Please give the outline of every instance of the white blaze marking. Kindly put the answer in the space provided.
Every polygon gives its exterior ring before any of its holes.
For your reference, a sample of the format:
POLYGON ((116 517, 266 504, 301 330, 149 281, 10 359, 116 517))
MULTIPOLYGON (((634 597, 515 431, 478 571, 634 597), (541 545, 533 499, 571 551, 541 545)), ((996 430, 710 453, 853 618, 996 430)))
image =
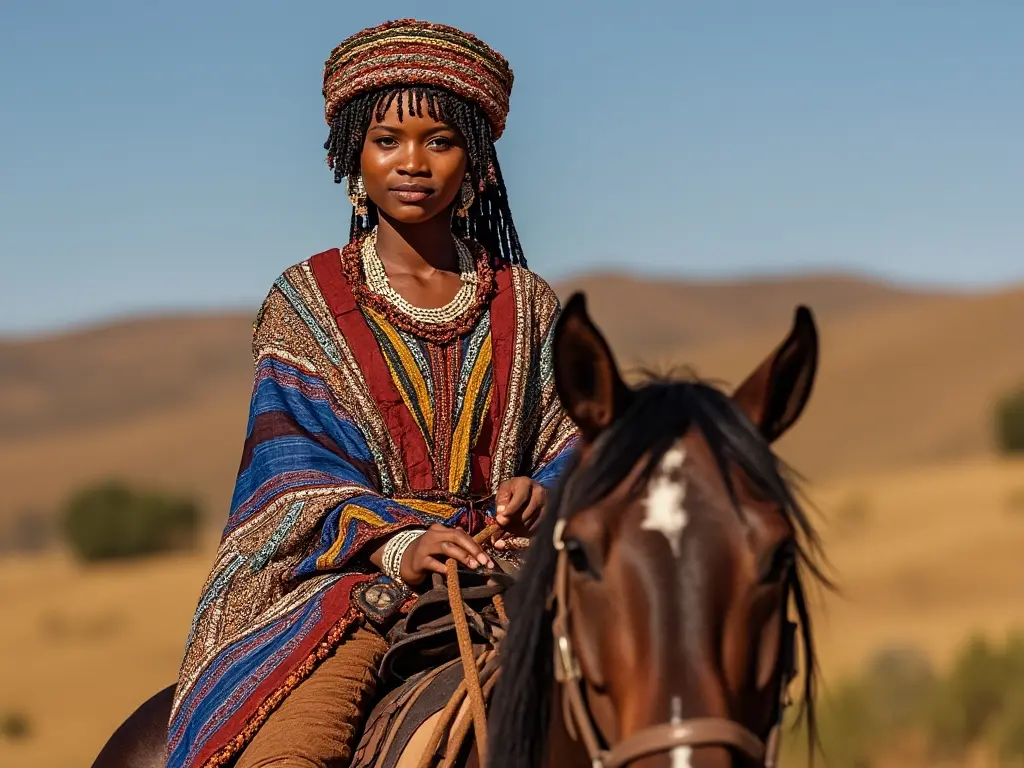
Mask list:
MULTIPOLYGON (((671 479, 670 474, 684 465, 686 458, 686 451, 680 447, 673 447, 665 455, 660 465, 660 471, 651 481, 646 502, 647 514, 641 525, 641 529, 658 531, 663 534, 669 543, 676 558, 680 556, 682 534, 688 522, 688 517, 683 505, 686 494, 685 481, 671 479)), ((670 752, 672 768, 691 768, 692 747, 688 746, 676 746, 670 752)), ((673 696, 671 702, 671 725, 682 723, 682 699, 678 696, 673 696)))
POLYGON ((667 476, 670 471, 680 468, 685 461, 686 454, 684 449, 676 447, 667 452, 661 463, 661 472, 651 481, 646 501, 647 513, 641 525, 641 529, 658 531, 666 537, 676 558, 680 556, 682 534, 688 522, 688 517, 683 505, 686 493, 686 485, 684 481, 676 481, 667 476))
MULTIPOLYGON (((692 753, 692 748, 689 746, 680 746, 672 748, 671 755, 672 768, 691 768, 691 764, 690 760, 692 753)), ((673 696, 671 703, 672 708, 671 721, 671 725, 676 725, 682 722, 682 704, 680 696, 673 696)))
POLYGON ((661 467, 664 471, 668 472, 682 467, 686 458, 686 454, 685 449, 677 446, 669 450, 662 459, 661 467))

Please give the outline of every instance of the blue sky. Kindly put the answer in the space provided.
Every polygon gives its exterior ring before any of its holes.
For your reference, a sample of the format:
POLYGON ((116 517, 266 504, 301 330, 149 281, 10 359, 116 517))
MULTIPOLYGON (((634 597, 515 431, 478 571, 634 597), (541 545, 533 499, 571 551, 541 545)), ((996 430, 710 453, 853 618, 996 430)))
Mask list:
POLYGON ((1024 45, 1024 3, 1009 0, 864 0, 856 3, 645 0, 418 2, 164 0, 5 0, 0 15, 0 333, 32 332, 141 311, 231 307, 254 309, 280 271, 309 255, 345 241, 349 206, 323 163, 321 68, 331 48, 351 33, 386 19, 409 16, 454 24, 477 34, 508 56, 516 75, 508 131, 498 145, 519 230, 532 267, 552 279, 595 268, 620 268, 643 274, 725 277, 804 270, 864 272, 902 281, 985 286, 1024 278, 1024 45))

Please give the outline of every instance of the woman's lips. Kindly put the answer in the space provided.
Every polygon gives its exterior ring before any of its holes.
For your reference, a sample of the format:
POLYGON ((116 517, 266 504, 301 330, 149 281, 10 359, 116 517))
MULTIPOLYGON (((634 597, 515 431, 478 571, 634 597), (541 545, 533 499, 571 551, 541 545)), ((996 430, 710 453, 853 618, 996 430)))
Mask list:
POLYGON ((424 201, 434 193, 433 189, 423 185, 411 184, 404 184, 390 188, 390 193, 398 200, 405 203, 418 203, 424 201))

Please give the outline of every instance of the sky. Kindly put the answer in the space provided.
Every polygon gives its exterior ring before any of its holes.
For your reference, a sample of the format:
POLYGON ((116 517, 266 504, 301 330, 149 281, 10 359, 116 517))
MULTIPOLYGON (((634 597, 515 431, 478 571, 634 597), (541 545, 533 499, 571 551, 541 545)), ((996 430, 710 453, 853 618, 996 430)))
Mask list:
POLYGON ((552 281, 599 268, 644 275, 718 279, 804 271, 861 273, 894 281, 975 287, 1024 280, 1024 2, 1013 0, 864 0, 854 3, 736 0, 518 0, 512 1, 190 0, 0 0, 0 335, 32 334, 138 313, 256 307, 284 268, 347 239, 350 205, 324 164, 322 65, 333 47, 350 34, 390 18, 412 17, 452 24, 478 35, 508 57, 516 75, 507 132, 497 145, 515 218, 531 267, 552 281))

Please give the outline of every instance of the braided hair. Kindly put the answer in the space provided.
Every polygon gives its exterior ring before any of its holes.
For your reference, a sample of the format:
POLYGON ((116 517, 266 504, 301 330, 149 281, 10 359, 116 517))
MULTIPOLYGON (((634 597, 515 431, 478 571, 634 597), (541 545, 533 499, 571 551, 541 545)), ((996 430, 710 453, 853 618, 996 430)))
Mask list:
MULTIPOLYGON (((439 87, 403 86, 372 91, 357 96, 343 105, 331 123, 329 136, 325 144, 328 166, 333 170, 335 184, 361 172, 361 153, 372 118, 381 123, 393 103, 396 107, 399 121, 403 120, 403 109, 419 118, 425 114, 432 119, 449 123, 461 133, 467 147, 468 169, 476 194, 466 217, 455 217, 452 230, 457 236, 472 238, 486 249, 496 265, 511 264, 527 266, 510 211, 507 192, 495 149, 491 124, 483 111, 475 104, 439 87)), ((367 200, 367 215, 359 216, 353 211, 350 234, 352 240, 372 230, 379 221, 378 210, 371 200, 367 200)))

